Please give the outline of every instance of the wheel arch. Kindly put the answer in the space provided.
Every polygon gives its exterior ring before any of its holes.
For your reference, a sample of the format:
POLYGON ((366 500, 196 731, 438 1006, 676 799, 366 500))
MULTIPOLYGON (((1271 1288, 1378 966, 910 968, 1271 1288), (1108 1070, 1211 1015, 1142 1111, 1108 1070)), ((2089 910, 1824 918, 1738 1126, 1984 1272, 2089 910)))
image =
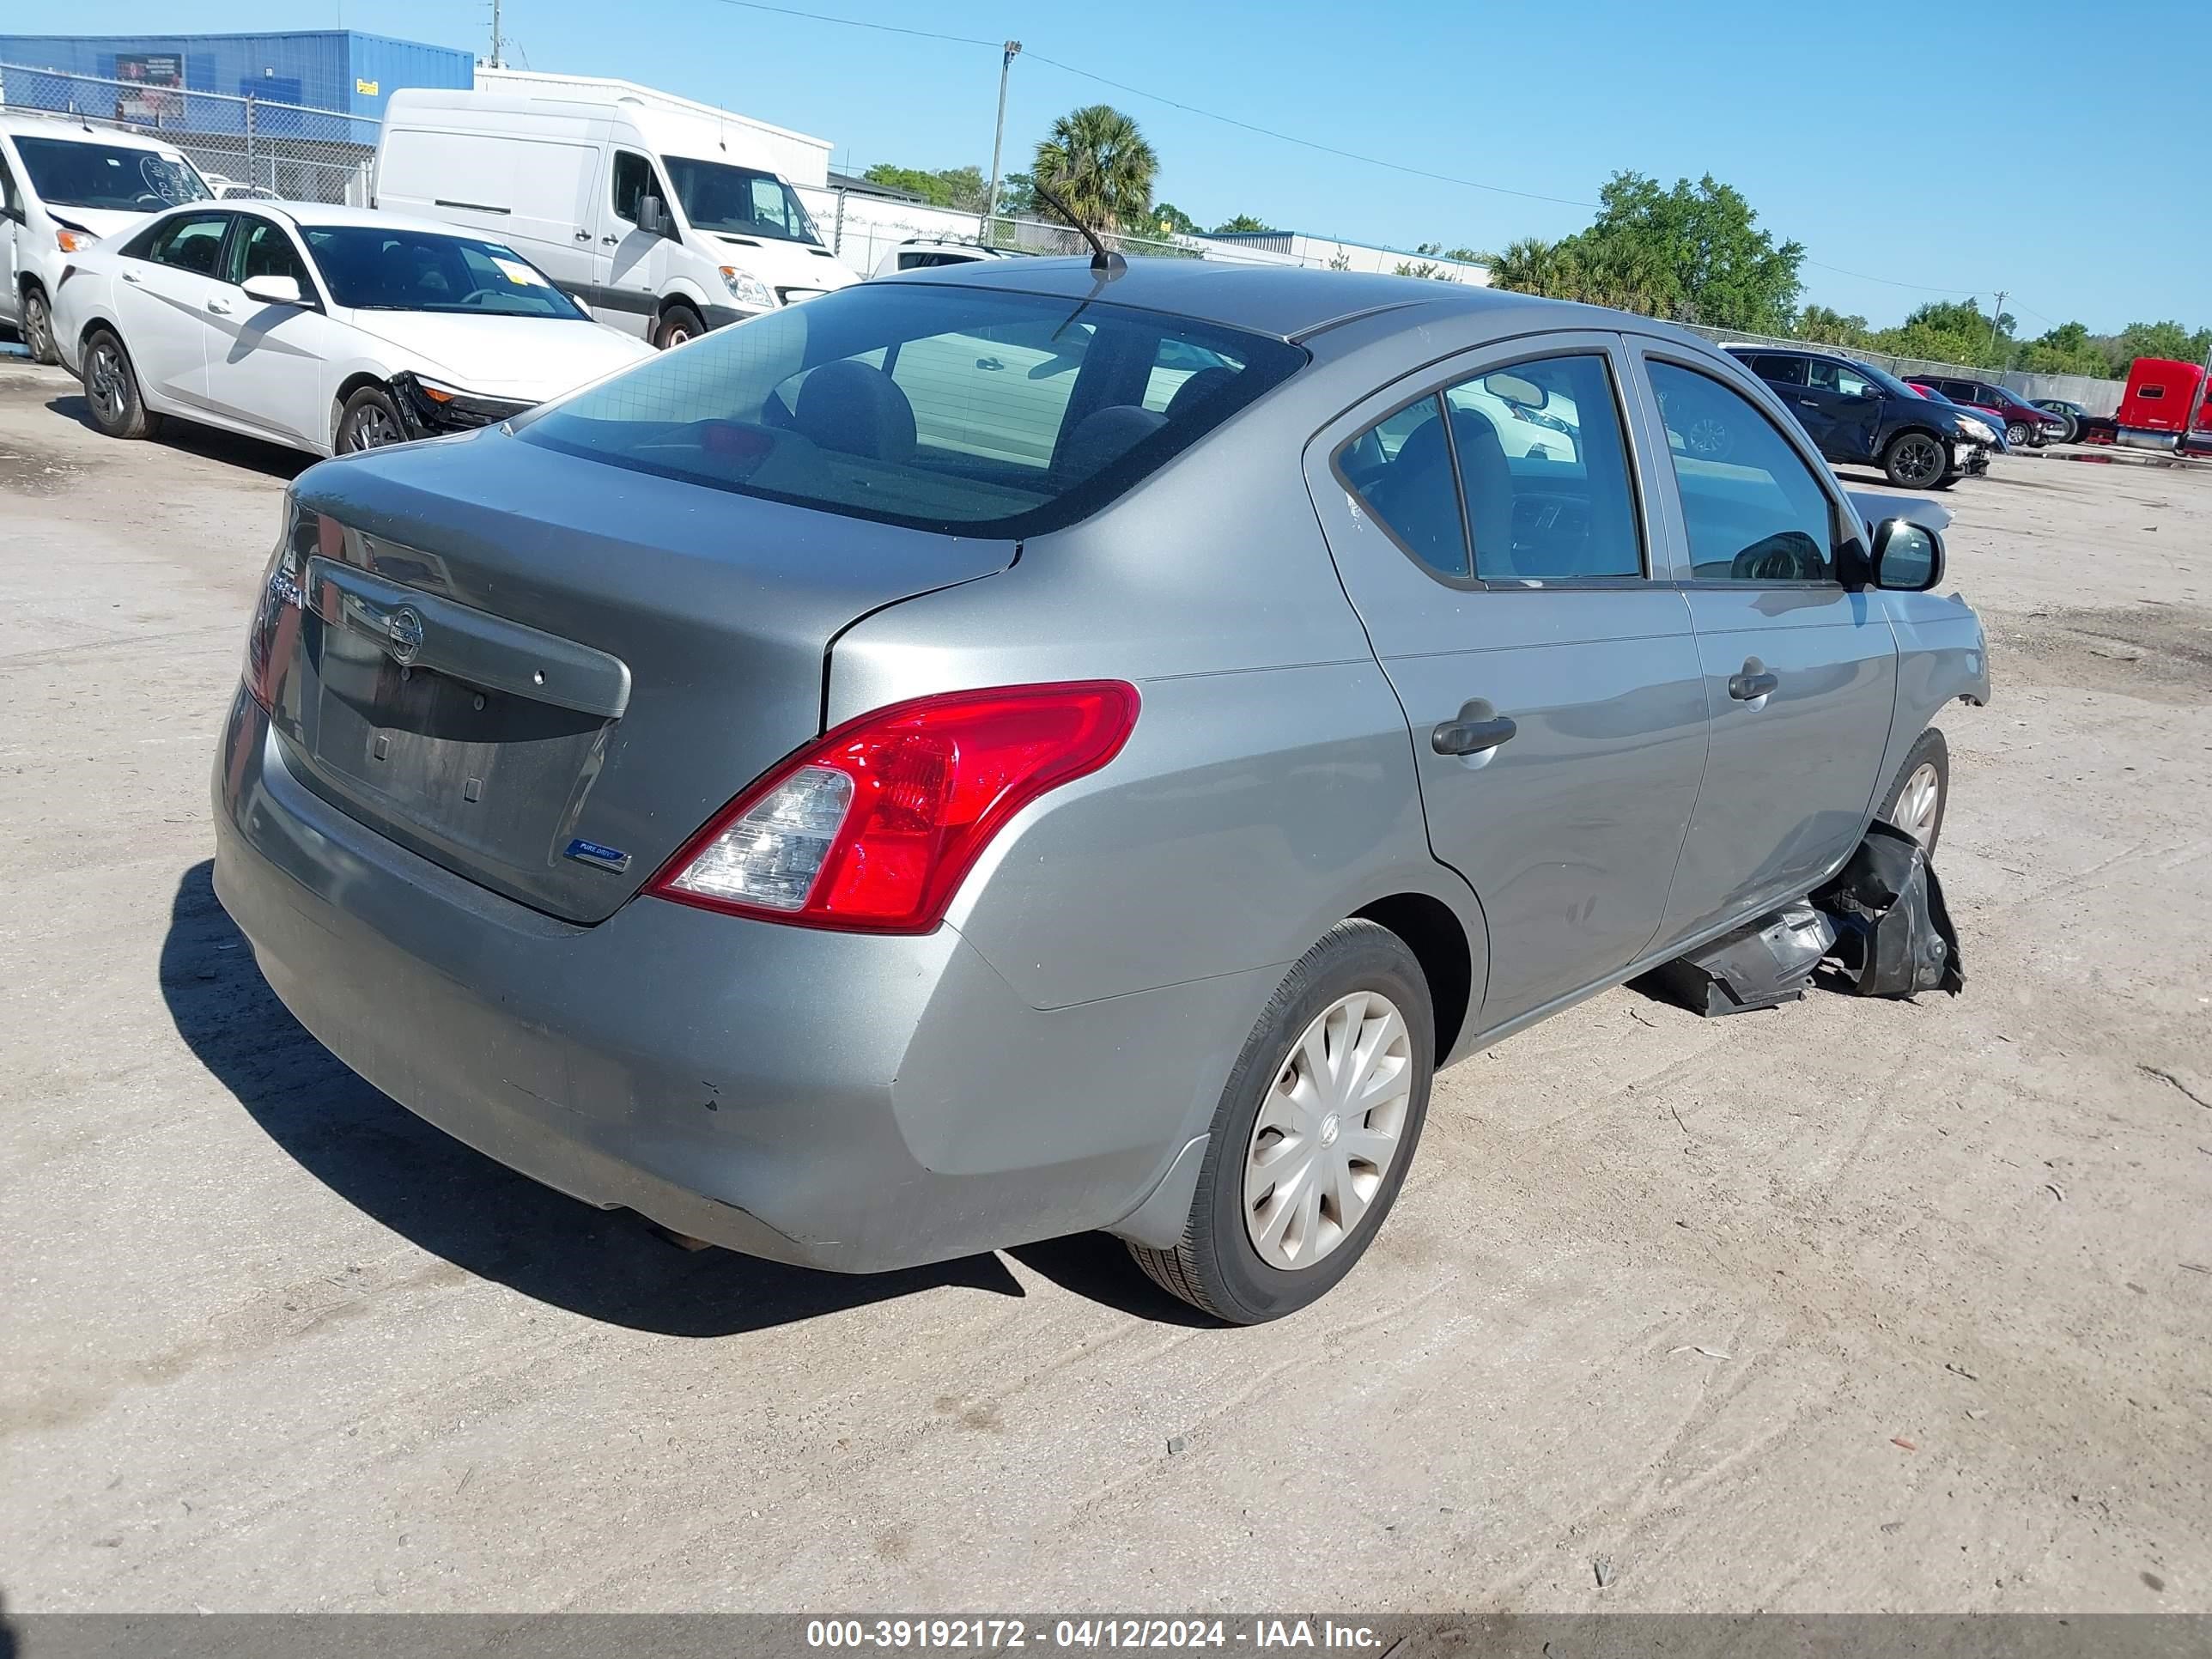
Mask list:
POLYGON ((1430 988, 1436 1024, 1436 1064, 1443 1066, 1468 1030, 1474 997, 1474 951, 1465 926, 1452 908, 1430 893, 1409 890, 1388 895, 1352 911, 1352 918, 1375 921, 1402 939, 1418 959, 1430 988))
POLYGON ((325 433, 327 453, 336 453, 339 421, 348 401, 359 391, 372 387, 392 394, 391 377, 380 369, 364 367, 357 368, 346 374, 337 386, 329 406, 327 429, 325 433))

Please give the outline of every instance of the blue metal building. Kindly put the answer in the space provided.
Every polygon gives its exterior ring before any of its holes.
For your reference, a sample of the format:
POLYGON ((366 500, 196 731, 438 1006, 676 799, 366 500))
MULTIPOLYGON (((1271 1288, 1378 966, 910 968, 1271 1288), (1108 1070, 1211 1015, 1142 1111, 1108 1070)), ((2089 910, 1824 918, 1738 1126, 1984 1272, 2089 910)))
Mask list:
POLYGON ((0 34, 0 109, 50 111, 169 140, 209 177, 284 198, 362 204, 368 198, 368 172, 386 102, 400 88, 469 88, 474 83, 475 59, 465 51, 339 30, 278 33, 103 37, 0 34))
POLYGON ((272 103, 336 112, 373 122, 380 120, 389 93, 401 87, 466 88, 474 85, 474 58, 470 52, 349 30, 290 33, 116 37, 0 34, 0 64, 109 82, 134 83, 232 97, 250 95, 272 103))

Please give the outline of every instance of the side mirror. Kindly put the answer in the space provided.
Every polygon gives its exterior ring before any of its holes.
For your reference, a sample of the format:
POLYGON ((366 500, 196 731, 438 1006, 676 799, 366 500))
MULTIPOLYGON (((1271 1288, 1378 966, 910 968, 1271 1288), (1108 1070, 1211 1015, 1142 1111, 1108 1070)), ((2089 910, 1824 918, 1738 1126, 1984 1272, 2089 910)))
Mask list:
POLYGON ((675 234, 673 223, 665 202, 659 197, 649 193, 641 197, 638 205, 638 223, 641 229, 649 234, 665 238, 673 237, 675 234))
POLYGON ((1905 592, 1926 592, 1940 583, 1945 568, 1942 539, 1935 531, 1909 520, 1896 518, 1883 521, 1875 530, 1871 556, 1872 585, 1881 589, 1905 592))
POLYGON ((303 303, 303 295, 297 279, 289 276, 269 274, 250 277, 242 285, 243 290, 248 298, 264 304, 276 304, 298 307, 303 303))

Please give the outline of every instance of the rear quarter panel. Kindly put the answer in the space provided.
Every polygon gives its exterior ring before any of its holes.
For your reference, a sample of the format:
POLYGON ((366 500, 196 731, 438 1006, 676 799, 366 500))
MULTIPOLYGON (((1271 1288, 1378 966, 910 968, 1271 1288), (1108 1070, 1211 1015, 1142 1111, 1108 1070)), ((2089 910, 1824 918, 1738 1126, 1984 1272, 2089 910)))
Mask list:
POLYGON ((1334 574, 1297 467, 1304 434, 1270 418, 1265 400, 1091 520, 1025 545, 1015 567, 987 580, 923 596, 863 618, 831 650, 828 717, 832 723, 897 700, 944 690, 1046 681, 1117 678, 1137 684, 1143 705, 1129 744, 1104 770, 1036 801, 1004 831, 963 884, 949 918, 1032 1006, 1054 1007, 1291 962, 1352 911, 1395 892, 1422 891, 1449 907, 1470 939, 1477 998, 1484 983, 1484 929, 1472 892, 1429 854, 1406 720, 1334 574))

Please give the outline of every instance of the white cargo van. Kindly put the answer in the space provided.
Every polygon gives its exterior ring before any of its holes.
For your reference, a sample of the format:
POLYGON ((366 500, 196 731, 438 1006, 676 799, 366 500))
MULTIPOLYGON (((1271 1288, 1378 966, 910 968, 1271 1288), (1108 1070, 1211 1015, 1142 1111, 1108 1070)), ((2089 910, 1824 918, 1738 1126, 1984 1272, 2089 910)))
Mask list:
POLYGON ((378 149, 374 201, 377 207, 449 222, 513 246, 606 322, 666 347, 717 326, 860 280, 827 249, 782 167, 796 161, 826 176, 828 143, 621 82, 479 70, 488 83, 472 90, 400 89, 389 97, 378 149))

